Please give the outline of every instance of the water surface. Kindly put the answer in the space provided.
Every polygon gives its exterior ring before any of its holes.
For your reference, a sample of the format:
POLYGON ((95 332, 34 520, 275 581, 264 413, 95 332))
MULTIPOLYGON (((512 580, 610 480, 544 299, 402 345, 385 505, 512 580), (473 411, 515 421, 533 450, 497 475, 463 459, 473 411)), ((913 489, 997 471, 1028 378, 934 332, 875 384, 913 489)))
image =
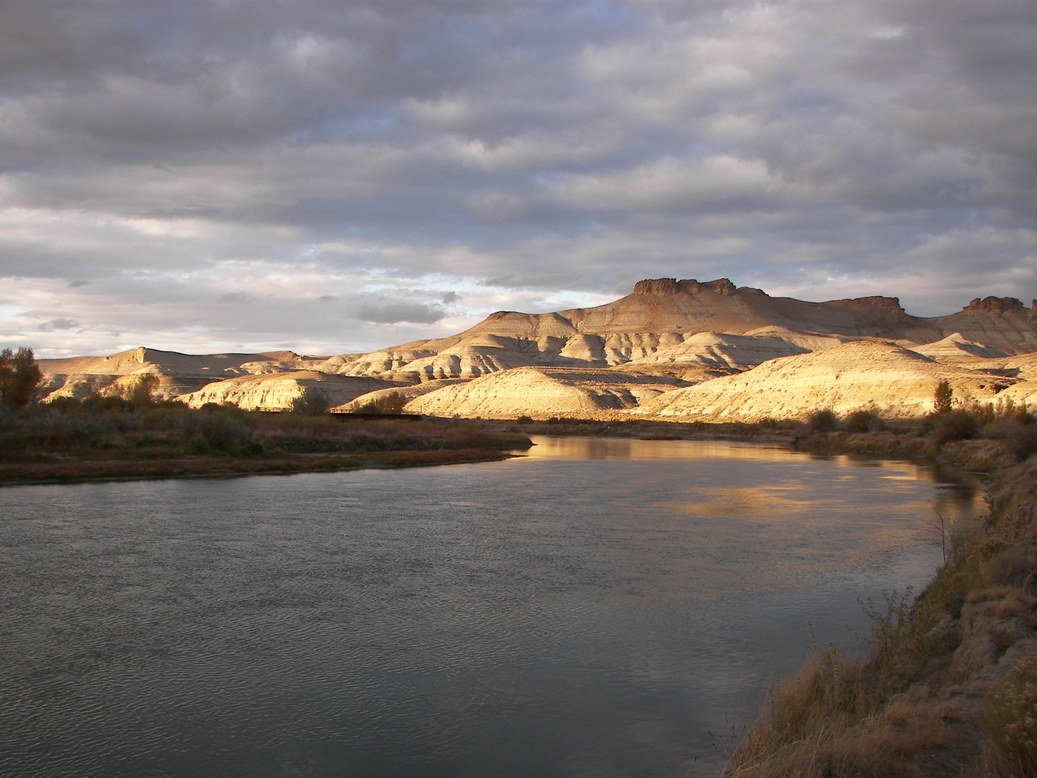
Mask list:
POLYGON ((926 517, 967 517, 976 497, 912 464, 817 459, 783 450, 724 443, 540 438, 528 456, 506 462, 405 470, 0 488, 0 775, 198 776, 678 776, 710 773, 755 707, 766 683, 800 663, 812 639, 854 648, 851 630, 868 628, 857 599, 925 582, 940 558, 926 517))

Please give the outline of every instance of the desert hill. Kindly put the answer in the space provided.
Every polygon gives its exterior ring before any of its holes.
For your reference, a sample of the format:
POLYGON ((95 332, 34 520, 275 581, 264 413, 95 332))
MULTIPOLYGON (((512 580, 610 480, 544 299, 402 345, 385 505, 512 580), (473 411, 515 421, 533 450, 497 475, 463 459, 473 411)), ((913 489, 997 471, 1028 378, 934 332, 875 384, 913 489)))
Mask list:
POLYGON ((387 382, 373 378, 334 375, 312 370, 304 370, 270 374, 241 376, 211 383, 196 391, 182 395, 178 399, 193 408, 198 408, 210 403, 236 405, 247 410, 284 410, 290 408, 294 400, 303 396, 307 389, 313 389, 320 393, 330 405, 341 405, 370 392, 389 387, 387 382))
POLYGON ((949 381, 956 398, 965 403, 994 401, 998 394, 1015 384, 1016 380, 940 363, 926 356, 890 343, 858 341, 818 352, 773 360, 743 373, 671 392, 641 404, 636 413, 663 416, 681 416, 691 420, 752 422, 767 418, 800 418, 819 408, 828 408, 841 415, 860 409, 871 409, 884 418, 919 417, 932 410, 932 400, 936 386, 943 380, 949 381))
POLYGON ((45 377, 44 390, 48 397, 81 397, 115 391, 132 385, 140 374, 155 374, 160 378, 156 396, 167 398, 176 397, 199 389, 216 381, 242 375, 278 373, 306 368, 327 361, 322 357, 304 357, 288 351, 253 354, 248 353, 234 354, 191 355, 142 347, 103 357, 80 357, 38 360, 38 364, 45 377))
POLYGON ((407 411, 426 415, 501 418, 526 415, 533 417, 556 415, 579 417, 593 416, 604 410, 630 409, 649 399, 685 384, 677 379, 601 369, 526 366, 492 374, 467 382, 443 387, 412 400, 406 406, 407 411))
POLYGON ((45 394, 52 397, 116 391, 147 371, 160 376, 159 394, 193 404, 230 402, 249 408, 282 409, 309 387, 322 393, 331 404, 351 408, 395 390, 406 396, 410 412, 457 416, 584 415, 633 409, 690 418, 718 413, 724 403, 717 393, 728 393, 726 415, 760 416, 796 415, 822 401, 848 407, 871 403, 897 416, 915 412, 931 401, 932 388, 941 376, 956 380, 960 399, 990 400, 994 384, 1016 401, 1034 396, 1029 387, 1037 374, 1037 312, 1013 298, 975 298, 958 313, 930 319, 910 316, 895 297, 870 297, 817 303, 770 296, 758 289, 738 287, 725 278, 713 281, 650 279, 636 283, 632 293, 606 305, 539 314, 502 311, 453 336, 404 344, 366 353, 307 358, 290 352, 193 356, 142 348, 111 356, 39 361, 46 376, 45 394))

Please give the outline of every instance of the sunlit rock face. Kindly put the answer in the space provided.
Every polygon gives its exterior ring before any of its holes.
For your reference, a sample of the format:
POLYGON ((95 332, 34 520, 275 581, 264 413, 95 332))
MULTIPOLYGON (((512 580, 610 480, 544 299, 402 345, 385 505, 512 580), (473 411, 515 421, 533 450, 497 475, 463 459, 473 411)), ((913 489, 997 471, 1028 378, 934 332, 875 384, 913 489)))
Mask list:
POLYGON ((538 418, 554 416, 584 417, 596 415, 603 411, 622 410, 635 407, 644 401, 681 386, 683 382, 673 378, 618 372, 613 370, 539 367, 522 367, 487 376, 462 384, 445 387, 417 398, 406 405, 407 411, 426 415, 495 418, 509 418, 522 415, 538 418))
POLYGON ((772 360, 744 373, 677 390, 641 404, 637 413, 664 416, 678 416, 700 420, 753 422, 768 418, 801 418, 818 409, 830 409, 840 414, 868 408, 887 418, 918 417, 931 411, 936 386, 943 380, 950 382, 955 397, 964 403, 993 401, 996 396, 1017 383, 1016 379, 988 374, 940 363, 920 354, 890 343, 870 342, 853 342, 819 352, 772 360))
POLYGON ((922 319, 906 313, 896 297, 869 297, 816 303, 778 297, 722 279, 704 282, 663 278, 638 281, 631 294, 606 305, 540 314, 500 311, 456 336, 396 345, 366 354, 307 357, 288 352, 194 356, 141 348, 110 356, 39 361, 45 376, 43 399, 125 391, 142 372, 159 375, 158 397, 179 397, 194 408, 211 402, 274 410, 287 407, 308 388, 318 389, 332 405, 351 409, 396 390, 409 401, 407 411, 446 416, 531 417, 647 413, 682 419, 726 418, 744 420, 797 417, 820 407, 851 410, 867 406, 891 416, 916 415, 930 411, 934 385, 943 378, 952 382, 957 400, 1037 402, 1037 312, 1015 298, 975 298, 958 313, 922 319))
POLYGON ((244 375, 281 373, 305 368, 324 362, 326 358, 305 357, 286 351, 257 354, 229 354, 191 355, 142 347, 108 356, 37 360, 45 379, 41 393, 46 400, 67 397, 78 399, 95 394, 117 394, 132 387, 142 374, 155 374, 159 380, 154 396, 159 399, 171 399, 200 389, 214 382, 244 375))
POLYGON ((387 382, 372 378, 339 376, 313 371, 293 371, 279 374, 243 376, 212 383, 197 391, 177 398, 192 408, 199 408, 209 403, 236 405, 247 410, 281 411, 289 409, 295 400, 301 398, 308 389, 318 392, 331 407, 341 405, 363 394, 390 386, 387 382))
POLYGON ((910 346, 936 342, 952 334, 1008 355, 1037 351, 1037 317, 1017 300, 996 298, 973 302, 958 314, 932 319, 912 317, 894 297, 870 297, 815 303, 772 297, 757 288, 737 287, 727 279, 704 282, 666 278, 639 281, 631 294, 607 305, 542 314, 499 311, 468 330, 448 338, 406 344, 348 360, 337 359, 322 369, 349 375, 371 375, 411 382, 457 378, 473 378, 522 366, 592 367, 596 368, 658 363, 699 363, 745 369, 774 358, 815 351, 853 340, 887 340, 910 346))
POLYGON ((407 402, 445 387, 469 383, 464 379, 446 379, 423 382, 419 384, 405 385, 394 385, 388 388, 382 388, 362 394, 346 403, 331 408, 332 412, 351 413, 361 410, 362 406, 372 403, 384 402, 392 396, 397 395, 403 398, 407 402))

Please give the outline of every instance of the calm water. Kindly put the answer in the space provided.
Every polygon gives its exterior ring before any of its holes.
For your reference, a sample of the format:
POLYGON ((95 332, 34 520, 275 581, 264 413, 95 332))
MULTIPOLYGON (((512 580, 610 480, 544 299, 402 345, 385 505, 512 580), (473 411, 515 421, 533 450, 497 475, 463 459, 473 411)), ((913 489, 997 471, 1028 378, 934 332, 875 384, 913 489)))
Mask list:
POLYGON ((945 516, 968 517, 976 495, 936 480, 918 465, 821 460, 779 450, 722 443, 541 438, 528 457, 507 462, 393 471, 3 488, 0 498, 0 776, 685 776, 711 773, 757 703, 767 682, 797 666, 815 639, 854 647, 850 628, 868 628, 857 599, 925 582, 940 559, 926 524, 937 506, 945 516))

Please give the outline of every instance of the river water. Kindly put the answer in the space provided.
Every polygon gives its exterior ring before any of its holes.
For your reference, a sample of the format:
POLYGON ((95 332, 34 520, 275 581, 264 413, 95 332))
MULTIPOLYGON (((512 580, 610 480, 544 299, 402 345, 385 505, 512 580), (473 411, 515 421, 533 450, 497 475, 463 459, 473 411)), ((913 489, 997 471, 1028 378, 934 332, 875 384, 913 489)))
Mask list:
POLYGON ((940 560, 931 519, 968 520, 978 496, 914 464, 815 458, 774 448, 711 442, 539 438, 527 456, 504 462, 402 470, 2 488, 0 502, 0 776, 687 776, 713 773, 765 693, 766 684, 798 666, 815 641, 854 651, 869 624, 857 600, 924 584, 940 560))

